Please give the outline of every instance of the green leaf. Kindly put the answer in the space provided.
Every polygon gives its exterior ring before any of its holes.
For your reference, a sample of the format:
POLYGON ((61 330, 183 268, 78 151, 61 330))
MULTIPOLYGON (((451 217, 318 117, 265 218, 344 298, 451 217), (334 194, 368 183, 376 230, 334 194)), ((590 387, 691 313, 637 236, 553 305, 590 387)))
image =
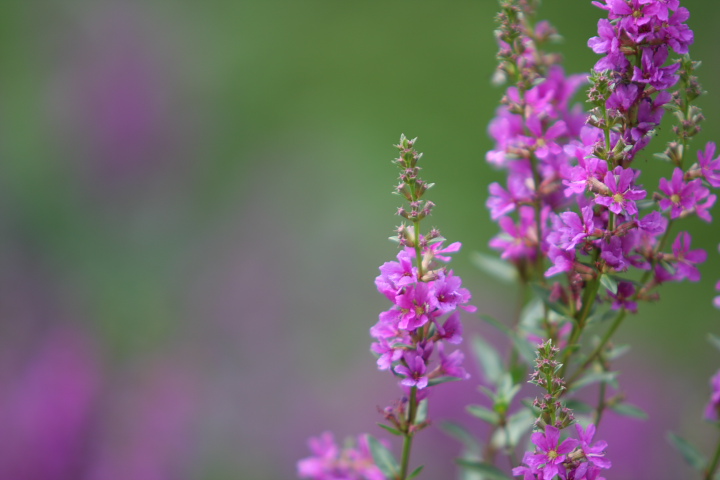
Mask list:
POLYGON ((373 437, 369 435, 368 438, 368 444, 375 463, 387 478, 395 478, 399 472, 399 465, 397 461, 390 450, 373 437))
POLYGON ((593 407, 586 403, 576 399, 570 399, 565 402, 565 406, 570 409, 577 413, 589 413, 595 410, 593 407))
POLYGON ((424 468, 424 465, 421 465, 410 473, 410 474, 407 478, 410 480, 416 477, 421 473, 424 468))
POLYGON ((473 252, 471 256, 471 262, 478 268, 494 278, 508 284, 515 283, 518 277, 517 269, 509 263, 496 257, 478 252, 473 252))
POLYGON ((463 459, 457 459, 457 463, 464 468, 476 471, 482 474, 484 479, 491 480, 512 480, 512 478, 508 476, 502 471, 496 467, 487 463, 463 459))
POLYGON ((427 420, 428 408, 428 401, 429 400, 425 399, 419 402, 415 418, 415 424, 419 424, 427 420))
POLYGON ((602 274, 600 278, 600 284, 605 288, 615 295, 617 294, 617 290, 618 286, 616 281, 610 276, 606 274, 602 274))
POLYGON ((688 441, 672 432, 669 432, 667 437, 672 446, 681 454, 686 462, 696 470, 700 471, 704 470, 707 464, 706 458, 691 444, 688 441))
POLYGON ((492 425, 498 425, 500 421, 500 418, 497 412, 482 406, 478 405, 470 405, 466 407, 466 408, 469 413, 474 416, 483 420, 492 425))
POLYGON ((586 386, 600 382, 606 382, 617 388, 616 378, 619 372, 594 372, 585 375, 572 385, 568 391, 569 392, 574 392, 581 389, 586 386))
POLYGON ((491 316, 487 315, 480 315, 479 318, 488 323, 506 335, 512 342, 515 349, 526 362, 530 364, 534 364, 536 350, 534 346, 523 336, 517 332, 491 316))
POLYGON ((551 292, 549 289, 542 286, 538 284, 532 284, 532 289, 536 294, 548 308, 564 317, 571 318, 568 311, 567 307, 559 302, 551 300, 551 292))
POLYGON ((708 333, 708 340, 713 346, 719 350, 720 350, 720 337, 712 333, 708 333))
POLYGON ((520 324, 532 328, 539 327, 540 323, 544 317, 544 308, 542 300, 537 297, 533 297, 523 308, 520 315, 520 324))
POLYGON ((504 441, 503 444, 513 447, 517 445, 523 435, 529 431, 532 427, 536 418, 535 415, 531 409, 525 408, 510 416, 507 421, 507 432, 509 436, 509 441, 504 441))
POLYGON ((473 350, 479 362, 487 381, 493 385, 497 385, 501 379, 504 373, 503 361, 496 349, 486 342, 481 337, 477 336, 473 339, 473 350))
POLYGON ((443 421, 439 426, 445 433, 453 437, 462 443, 466 452, 478 452, 480 449, 480 445, 472 433, 463 426, 455 422, 447 421, 443 421))
POLYGON ((630 417, 639 419, 646 420, 648 417, 647 413, 640 408, 634 405, 626 403, 619 404, 611 405, 610 408, 618 414, 630 417))
POLYGON ((438 377, 430 379, 428 382, 428 387, 430 387, 441 384, 451 382, 462 380, 464 379, 460 377, 442 376, 443 377, 438 377))
POLYGON ((614 347, 609 351, 605 354, 605 358, 609 360, 614 360, 620 357, 626 353, 631 349, 630 345, 619 345, 614 347))
POLYGON ((593 323, 599 323, 607 321, 615 318, 619 315, 619 311, 610 309, 603 311, 597 311, 593 314, 589 316, 587 322, 588 324, 593 323))
POLYGON ((381 423, 377 423, 377 425, 392 434, 397 436, 401 436, 402 432, 394 428, 387 425, 381 423))

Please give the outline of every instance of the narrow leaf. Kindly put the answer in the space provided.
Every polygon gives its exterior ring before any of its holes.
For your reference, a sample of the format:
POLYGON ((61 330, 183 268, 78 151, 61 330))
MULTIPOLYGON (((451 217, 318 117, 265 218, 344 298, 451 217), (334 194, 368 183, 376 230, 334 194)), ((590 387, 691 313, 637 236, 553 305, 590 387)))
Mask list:
POLYGON ((441 430, 442 430, 447 434, 453 437, 462 443, 467 452, 476 452, 480 450, 480 445, 471 432, 470 432, 463 426, 455 422, 445 421, 439 425, 441 430))
POLYGON ((470 469, 478 472, 482 474, 484 479, 491 480, 513 480, 502 471, 496 467, 487 463, 458 458, 457 463, 466 469, 470 469))
POLYGON ((551 294, 550 290, 538 284, 532 284, 532 289, 548 308, 554 311, 564 317, 570 317, 567 307, 563 305, 559 302, 551 300, 551 294))
POLYGON ((402 434, 403 433, 393 427, 380 423, 377 423, 377 425, 392 434, 397 436, 401 436, 402 434))
POLYGON ((504 373, 503 361, 496 349, 477 335, 473 340, 473 350, 479 362, 487 381, 493 385, 497 385, 504 373))
POLYGON ((517 269, 507 262, 496 257, 474 251, 471 257, 471 262, 478 268, 494 278, 508 284, 514 283, 518 277, 517 269))
POLYGON ((595 410, 593 407, 586 403, 576 399, 570 399, 566 402, 565 406, 570 409, 577 413, 589 413, 595 410))
POLYGON ((532 427, 535 419, 535 415, 532 410, 526 408, 510 416, 507 421, 507 431, 510 438, 505 443, 513 447, 518 444, 522 436, 528 432, 532 427))
POLYGON ((415 423, 418 424, 423 422, 427 420, 428 410, 428 402, 426 398, 419 403, 415 418, 415 423))
POLYGON ((399 466, 397 461, 390 450, 373 437, 368 435, 368 444, 372 454, 374 462, 387 478, 395 478, 398 474, 399 470, 399 466))
POLYGON ((589 316, 587 322, 588 324, 593 323, 599 323, 607 321, 615 318, 619 315, 619 311, 610 309, 603 311, 596 311, 593 315, 589 316))
POLYGON ((619 358, 630 350, 630 345, 619 345, 614 347, 609 351, 605 354, 605 358, 609 360, 614 360, 619 358))
POLYGON ((421 465, 412 472, 407 478, 410 480, 418 476, 422 471, 424 467, 424 465, 421 465))
POLYGON ((441 384, 451 382, 462 380, 464 380, 464 379, 460 377, 442 376, 443 377, 438 377, 430 379, 428 382, 428 387, 430 387, 441 384))
POLYGON ((520 354, 523 359, 530 364, 534 363, 536 348, 523 336, 517 332, 491 316, 487 315, 480 315, 479 318, 488 323, 506 335, 510 338, 516 351, 520 354))
POLYGON ((672 446, 681 454, 686 462, 696 470, 700 471, 704 470, 707 464, 706 458, 691 444, 688 441, 672 432, 669 432, 667 437, 672 446))
POLYGON ((621 415, 639 419, 646 420, 648 417, 647 413, 640 408, 634 405, 626 403, 623 403, 614 405, 610 406, 610 408, 617 413, 621 415))
POLYGON ((617 386, 616 379, 618 372, 595 372, 584 375, 581 379, 576 382, 570 387, 569 392, 574 392, 583 388, 589 385, 600 382, 605 382, 609 383, 614 386, 617 386))
POLYGON ((469 413, 474 416, 483 420, 492 425, 498 425, 500 420, 499 415, 494 411, 482 406, 478 405, 470 405, 466 407, 466 408, 469 413))
POLYGON ((618 286, 616 281, 610 276, 606 274, 602 274, 600 278, 600 284, 614 295, 617 295, 617 290, 618 286))
POLYGON ((720 337, 712 333, 708 333, 708 340, 713 346, 719 350, 720 350, 720 337))

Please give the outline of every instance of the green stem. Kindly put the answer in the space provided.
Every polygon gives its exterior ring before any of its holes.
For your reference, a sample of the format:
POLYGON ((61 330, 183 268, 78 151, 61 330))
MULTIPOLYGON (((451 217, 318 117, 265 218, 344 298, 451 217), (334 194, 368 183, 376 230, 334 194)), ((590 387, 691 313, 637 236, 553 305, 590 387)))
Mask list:
POLYGON ((414 434, 412 431, 412 427, 414 426, 417 409, 417 398, 416 396, 417 388, 412 386, 409 402, 408 415, 406 429, 404 433, 404 437, 400 476, 398 480, 403 480, 407 479, 410 454, 414 434))
POLYGON ((611 326, 606 332, 598 345, 577 371, 573 375, 567 382, 568 388, 596 358, 600 355, 612 336, 621 324, 626 315, 627 310, 623 308, 620 313, 611 326))
POLYGON ((416 260, 418 271, 418 281, 422 281, 422 278, 424 274, 423 270, 422 261, 422 252, 420 244, 420 232, 419 234, 420 226, 420 220, 413 221, 414 239, 414 245, 416 256, 416 260))
MULTIPOLYGON (((604 411, 607 406, 605 399, 607 384, 603 381, 600 385, 599 389, 598 400, 598 404, 595 413, 594 424, 596 428, 598 428, 602 418, 604 411)), ((603 371, 607 373, 607 369, 603 361, 603 371)))
POLYGON ((704 478, 706 480, 712 480, 719 463, 720 459, 720 441, 718 441, 718 445, 711 463, 706 470, 704 478))
POLYGON ((564 377, 572 350, 572 346, 578 341, 585 326, 585 323, 589 315, 590 309, 596 298, 600 284, 600 275, 597 275, 586 288, 583 296, 581 309, 576 317, 577 323, 574 325, 561 362, 562 366, 558 376, 564 377))

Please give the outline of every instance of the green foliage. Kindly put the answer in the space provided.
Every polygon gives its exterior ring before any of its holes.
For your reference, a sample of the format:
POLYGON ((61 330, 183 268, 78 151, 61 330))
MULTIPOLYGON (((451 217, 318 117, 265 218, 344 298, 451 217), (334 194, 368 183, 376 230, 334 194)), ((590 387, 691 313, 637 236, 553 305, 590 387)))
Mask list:
POLYGON ((368 444, 375 463, 387 478, 395 478, 400 470, 399 465, 392 452, 375 438, 371 436, 368 436, 368 444))
POLYGON ((621 415, 639 419, 646 420, 648 417, 647 413, 640 408, 634 405, 628 403, 610 404, 610 409, 621 415))
POLYGON ((488 480, 513 480, 509 477, 501 470, 494 466, 484 462, 474 461, 463 459, 458 459, 457 463, 463 467, 463 468, 473 470, 481 474, 483 479, 488 480))
POLYGON ((702 471, 707 464, 707 459, 691 444, 687 440, 672 432, 668 432, 667 439, 671 444, 682 456, 687 463, 697 471, 702 471))

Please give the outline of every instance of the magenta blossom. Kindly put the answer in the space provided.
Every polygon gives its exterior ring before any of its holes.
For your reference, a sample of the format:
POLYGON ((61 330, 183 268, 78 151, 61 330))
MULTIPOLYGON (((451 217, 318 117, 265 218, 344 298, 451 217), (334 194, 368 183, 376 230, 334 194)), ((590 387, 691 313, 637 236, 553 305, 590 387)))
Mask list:
POLYGON ((718 421, 718 414, 720 411, 720 369, 711 379, 710 383, 711 387, 711 396, 710 401, 707 406, 705 412, 705 419, 712 421, 718 421))
POLYGON ((686 232, 681 232, 674 242, 672 247, 674 256, 676 272, 674 279, 679 280, 686 278, 691 281, 700 281, 700 273, 694 264, 702 263, 707 259, 707 252, 702 249, 690 250, 691 236, 686 232))
POLYGON ((367 435, 360 435, 357 440, 357 448, 348 447, 342 449, 336 445, 332 433, 324 432, 321 436, 310 438, 308 444, 313 456, 300 460, 297 464, 298 477, 315 480, 387 480, 381 471, 375 464, 369 448, 367 435))
POLYGON ((621 214, 624 210, 630 215, 634 215, 638 213, 635 201, 640 200, 646 197, 647 191, 634 187, 634 183, 637 173, 632 169, 625 169, 619 166, 611 172, 607 172, 604 178, 604 183, 608 190, 608 195, 596 195, 595 199, 596 203, 607 207, 612 212, 616 214, 621 214))
POLYGON ((567 438, 559 445, 560 431, 555 427, 547 425, 544 433, 540 432, 533 433, 531 437, 532 441, 537 447, 536 453, 532 455, 526 456, 524 460, 528 466, 542 472, 543 478, 552 479, 559 473, 565 470, 563 464, 567 455, 575 449, 579 443, 576 439, 567 438))

